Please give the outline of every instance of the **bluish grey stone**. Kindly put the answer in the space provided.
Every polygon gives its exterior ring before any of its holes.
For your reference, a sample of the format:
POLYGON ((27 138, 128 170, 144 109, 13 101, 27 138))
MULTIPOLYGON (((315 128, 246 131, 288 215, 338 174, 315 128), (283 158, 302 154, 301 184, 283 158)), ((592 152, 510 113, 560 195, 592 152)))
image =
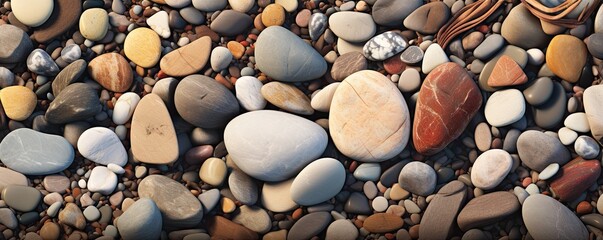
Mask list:
POLYGON ((13 25, 8 24, 0 25, 0 63, 18 63, 23 61, 33 49, 33 45, 31 40, 29 38, 28 34, 21 29, 13 25))
POLYGON ((279 26, 271 26, 261 32, 255 45, 255 50, 256 66, 268 76, 277 80, 288 82, 298 82, 311 80, 319 78, 324 75, 327 70, 327 64, 323 57, 313 48, 296 35, 284 28, 279 26))
POLYGON ((183 19, 186 21, 191 24, 198 25, 205 23, 205 15, 201 12, 193 7, 188 7, 181 9, 179 12, 183 19))
POLYGON ((321 158, 307 165, 295 178, 291 187, 291 198, 300 205, 309 206, 321 203, 330 199, 339 193, 344 185, 346 178, 346 172, 343 165, 338 160, 331 158, 321 158))
POLYGON ((155 202, 148 198, 141 198, 133 204, 118 218, 116 226, 117 227, 122 238, 126 240, 133 239, 159 239, 162 227, 162 216, 155 202))
POLYGON ((211 189, 199 195, 199 197, 198 197, 202 204, 205 212, 210 212, 218 203, 220 199, 220 191, 217 189, 211 189))
POLYGON ((414 161, 405 165, 401 171, 399 175, 398 181, 401 187, 406 190, 412 193, 422 196, 426 196, 432 193, 435 189, 436 185, 437 177, 436 173, 432 167, 424 163, 418 161, 414 161))
POLYGON ((357 180, 364 181, 378 181, 380 176, 381 176, 381 167, 379 163, 361 163, 355 170, 353 174, 353 175, 357 180))
POLYGON ((309 20, 308 28, 310 37, 314 41, 318 40, 320 36, 324 33, 327 28, 328 18, 325 14, 321 13, 315 13, 313 14, 312 14, 309 20))
POLYGON ((565 239, 569 240, 574 239, 587 239, 589 234, 585 226, 573 212, 565 206, 556 200, 548 196, 540 194, 536 194, 528 197, 524 202, 522 208, 522 215, 525 226, 533 239, 565 239))
POLYGON ((577 154, 585 159, 594 159, 599 155, 600 149, 599 145, 592 137, 586 136, 582 136, 578 137, 574 143, 574 147, 576 154, 577 154))
MULTIPOLYGON (((243 33, 248 30, 249 26, 252 26, 253 20, 249 15, 232 10, 226 10, 222 12, 211 22, 210 27, 212 30, 224 36, 235 36, 243 33)), ((207 1, 205 0, 198 0, 201 1, 207 1)))
POLYGON ((236 199, 242 203, 248 205, 253 205, 257 202, 259 193, 258 194, 258 189, 257 185, 254 180, 244 173, 240 171, 235 170, 229 175, 228 182, 231 192, 236 199))
POLYGON ((42 133, 26 128, 21 128, 11 132, 4 138, 0 144, 0 158, 3 164, 16 171, 28 175, 44 175, 56 173, 64 170, 72 164, 75 154, 73 147, 66 139, 60 136, 42 133))
POLYGON ((40 75, 49 76, 55 76, 59 71, 59 67, 50 56, 50 55, 41 49, 36 49, 30 53, 26 61, 28 69, 33 72, 40 75))
POLYGON ((74 61, 78 60, 81 56, 81 49, 79 45, 75 44, 71 44, 62 49, 61 54, 61 58, 68 63, 74 62, 74 61))
POLYGON ((505 42, 504 38, 501 35, 497 34, 493 34, 489 36, 474 50, 473 54, 477 58, 483 60, 485 60, 491 57, 503 47, 505 42))
POLYGON ((328 138, 325 130, 316 123, 292 114, 269 110, 260 110, 242 114, 231 121, 226 127, 224 133, 224 142, 229 154, 240 169, 252 177, 265 181, 282 181, 293 176, 309 163, 317 159, 323 152, 327 145, 328 138))
POLYGON ((373 61, 381 61, 389 58, 403 51, 409 45, 404 38, 398 34, 394 32, 386 32, 372 38, 365 44, 363 48, 363 52, 364 56, 373 61))

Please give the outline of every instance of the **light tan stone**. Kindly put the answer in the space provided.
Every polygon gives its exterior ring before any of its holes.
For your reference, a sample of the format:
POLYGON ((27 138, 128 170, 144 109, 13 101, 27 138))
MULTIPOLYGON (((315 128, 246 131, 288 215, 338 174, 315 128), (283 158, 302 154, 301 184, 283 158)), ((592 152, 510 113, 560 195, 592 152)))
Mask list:
POLYGON ((213 186, 220 186, 224 180, 226 176, 227 172, 227 168, 226 163, 222 160, 218 158, 210 158, 205 160, 200 169, 199 176, 202 181, 213 186))
POLYGON ((207 63, 210 55, 212 42, 210 37, 206 36, 194 41, 165 55, 161 60, 160 63, 161 70, 168 75, 178 77, 190 75, 200 71, 207 63))
POLYGON ((92 8, 83 12, 80 18, 79 25, 79 29, 81 34, 87 39, 92 41, 96 41, 100 40, 104 38, 107 32, 109 24, 109 18, 107 13, 104 9, 100 8, 92 8))
POLYGON ((380 73, 372 70, 365 70, 353 74, 346 78, 338 87, 331 102, 329 120, 329 130, 337 149, 350 158, 365 162, 379 162, 387 160, 397 155, 406 147, 410 134, 410 119, 408 108, 404 98, 394 83, 380 73))
POLYGON ((37 103, 37 99, 36 95, 33 91, 28 88, 21 86, 11 86, 6 88, 5 88, 0 91, 0 100, 6 114, 9 118, 13 120, 20 121, 27 119, 31 115, 35 108, 37 103))
POLYGON ((168 164, 177 160, 179 154, 177 137, 174 126, 168 111, 164 103, 158 95, 151 93, 142 98, 138 104, 132 118, 131 131, 131 147, 134 157, 141 162, 152 164, 168 164))
POLYGON ((261 87, 261 92, 262 96, 269 102, 280 108, 293 113, 305 115, 310 115, 314 113, 314 109, 312 107, 310 103, 310 99, 299 89, 292 85, 279 82, 270 82, 261 87))

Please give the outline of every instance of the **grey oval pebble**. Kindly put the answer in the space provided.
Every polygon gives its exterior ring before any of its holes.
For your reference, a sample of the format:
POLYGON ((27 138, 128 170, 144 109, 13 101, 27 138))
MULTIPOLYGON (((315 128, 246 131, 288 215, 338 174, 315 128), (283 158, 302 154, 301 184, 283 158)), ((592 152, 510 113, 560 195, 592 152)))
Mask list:
POLYGON ((553 92, 553 82, 550 78, 546 77, 541 77, 532 82, 529 87, 524 90, 523 93, 525 98, 528 103, 534 106, 540 105, 546 102, 551 96, 553 92))

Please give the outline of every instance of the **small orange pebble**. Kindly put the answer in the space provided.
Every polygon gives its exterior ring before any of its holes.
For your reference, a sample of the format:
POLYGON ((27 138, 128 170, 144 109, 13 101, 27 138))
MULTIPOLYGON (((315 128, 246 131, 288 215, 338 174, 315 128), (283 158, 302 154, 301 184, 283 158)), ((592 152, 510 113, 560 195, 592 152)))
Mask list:
POLYGON ((532 179, 531 177, 527 177, 523 179, 522 182, 522 186, 525 188, 530 184, 532 183, 532 179))
POLYGON ((243 45, 236 41, 231 41, 227 43, 227 47, 229 51, 230 51, 235 59, 239 59, 243 56, 245 52, 245 48, 243 45))
POLYGON ((591 204, 589 202, 585 201, 582 201, 577 205, 576 210, 577 213, 582 215, 584 214, 588 214, 592 212, 593 208, 591 204))
POLYGON ((291 216, 294 220, 297 220, 301 218, 303 213, 303 212, 302 208, 296 208, 298 209, 294 210, 291 216))

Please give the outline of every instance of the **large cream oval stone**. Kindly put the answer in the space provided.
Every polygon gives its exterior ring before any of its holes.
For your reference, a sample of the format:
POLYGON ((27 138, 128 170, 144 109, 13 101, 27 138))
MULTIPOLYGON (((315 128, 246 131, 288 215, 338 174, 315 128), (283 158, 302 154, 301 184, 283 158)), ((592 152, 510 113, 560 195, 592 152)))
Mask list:
POLYGON ((402 95, 394 83, 380 73, 372 70, 364 70, 353 74, 344 79, 335 92, 331 105, 329 119, 329 130, 337 149, 350 158, 365 162, 379 162, 387 160, 399 154, 407 145, 410 133, 409 109, 402 95))

